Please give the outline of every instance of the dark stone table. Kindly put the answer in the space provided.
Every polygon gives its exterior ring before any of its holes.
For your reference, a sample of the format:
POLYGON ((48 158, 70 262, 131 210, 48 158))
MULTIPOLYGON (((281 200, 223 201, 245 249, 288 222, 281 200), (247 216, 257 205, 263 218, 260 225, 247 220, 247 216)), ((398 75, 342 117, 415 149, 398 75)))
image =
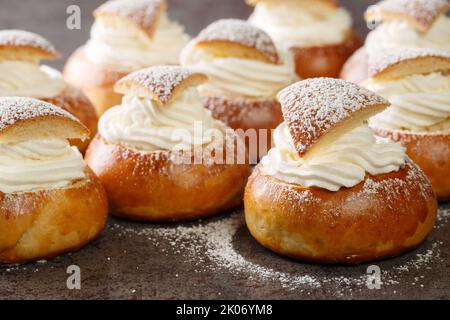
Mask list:
POLYGON ((450 279, 448 275, 450 266, 450 204, 441 206, 435 230, 423 245, 414 251, 396 258, 371 264, 381 269, 381 289, 368 289, 367 282, 373 283, 367 272, 369 265, 349 266, 325 266, 303 263, 282 257, 267 250, 257 244, 246 229, 241 210, 202 221, 182 224, 147 224, 127 222, 111 218, 108 227, 100 238, 80 251, 50 260, 19 266, 0 266, 0 299, 12 298, 25 299, 35 298, 46 299, 62 298, 75 299, 212 299, 326 299, 331 298, 346 299, 350 298, 405 299, 450 299, 450 279), (81 290, 71 290, 67 289, 68 268, 73 265, 78 266, 81 272, 81 290))
MULTIPOLYGON (((324 266, 302 263, 279 256, 262 248, 250 236, 244 224, 241 210, 198 222, 183 224, 147 224, 133 223, 111 218, 107 228, 100 238, 80 251, 51 260, 18 266, 0 266, 0 299, 63 298, 104 299, 117 298, 187 299, 208 298, 233 299, 262 298, 312 299, 331 298, 370 298, 397 299, 450 298, 450 204, 442 204, 437 225, 431 236, 419 249, 400 257, 374 264, 381 269, 381 289, 371 289, 367 288, 368 274, 368 265, 352 266, 324 266), (71 290, 67 288, 67 270, 72 264, 81 268, 81 290, 71 290)), ((64 60, 73 50, 87 39, 92 21, 91 12, 102 1, 94 0, 0 0, 0 28, 19 28, 41 33, 50 39, 63 54, 63 59, 53 65, 61 68, 64 60), (70 4, 78 4, 82 9, 82 28, 78 31, 70 31, 65 27, 66 7, 70 4)), ((170 0, 170 15, 182 22, 193 35, 210 22, 221 17, 246 17, 250 11, 241 0, 170 0)), ((356 24, 363 35, 366 31, 361 15, 364 8, 373 1, 350 0, 342 2, 355 13, 356 24)))

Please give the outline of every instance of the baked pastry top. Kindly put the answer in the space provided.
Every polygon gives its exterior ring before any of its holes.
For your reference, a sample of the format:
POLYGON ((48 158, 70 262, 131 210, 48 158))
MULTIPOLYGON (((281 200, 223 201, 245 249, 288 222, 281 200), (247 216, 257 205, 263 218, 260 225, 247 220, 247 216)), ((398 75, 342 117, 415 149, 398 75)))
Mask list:
POLYGON ((369 7, 365 13, 366 20, 378 22, 396 20, 404 21, 420 31, 425 32, 431 28, 436 19, 444 14, 450 9, 450 3, 446 0, 382 0, 377 4, 369 7))
POLYGON ((89 130, 75 118, 64 110, 45 102, 29 98, 13 97, 0 98, 0 150, 2 157, 0 172, 0 192, 9 193, 68 187, 75 181, 85 178, 85 164, 82 156, 76 147, 71 147, 67 139, 84 139, 89 137, 89 130))
POLYGON ((350 13, 346 10, 339 7, 338 1, 326 0, 314 1, 316 0, 283 0, 279 1, 267 0, 257 1, 249 0, 248 3, 255 6, 254 12, 249 19, 250 23, 266 31, 276 42, 279 47, 284 49, 308 47, 316 47, 343 44, 352 27, 352 19, 350 13))
POLYGON ((189 40, 189 36, 184 31, 184 27, 168 18, 166 11, 168 6, 164 0, 110 0, 94 11, 95 22, 91 30, 91 36, 84 49, 84 53, 93 63, 118 72, 130 72, 154 65, 177 64, 179 59, 179 53, 189 40))
POLYGON ((450 3, 446 0, 384 0, 373 6, 369 7, 365 15, 368 22, 378 24, 378 26, 368 34, 365 46, 369 56, 383 55, 387 51, 402 48, 419 48, 423 49, 428 48, 439 50, 450 51, 450 18, 445 13, 450 9, 450 3))
POLYGON ((44 38, 36 34, 30 32, 19 30, 0 30, 0 96, 24 96, 38 98, 51 98, 60 95, 67 87, 58 71, 46 66, 40 66, 40 61, 46 59, 55 59, 60 55, 50 42, 44 38))
POLYGON ((99 132, 103 138, 112 143, 119 144, 139 152, 146 152, 176 150, 189 150, 196 145, 200 146, 211 143, 217 135, 221 135, 225 125, 212 118, 210 111, 204 108, 197 90, 197 86, 207 80, 205 76, 195 71, 177 66, 161 66, 144 69, 131 74, 119 81, 116 85, 116 90, 124 95, 122 104, 107 111, 101 118, 99 124, 99 132))

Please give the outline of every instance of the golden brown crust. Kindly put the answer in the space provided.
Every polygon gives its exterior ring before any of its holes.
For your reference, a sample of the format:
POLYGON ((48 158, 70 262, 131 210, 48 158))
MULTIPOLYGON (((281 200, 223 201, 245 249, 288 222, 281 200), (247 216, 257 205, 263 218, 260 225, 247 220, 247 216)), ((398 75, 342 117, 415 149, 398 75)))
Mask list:
POLYGON ((441 133, 431 134, 416 134, 404 131, 394 131, 383 129, 375 128, 375 133, 383 137, 388 137, 397 142, 401 142, 407 149, 407 154, 424 172, 430 180, 439 200, 450 200, 450 134, 441 133))
POLYGON ((397 79, 416 74, 426 74, 436 72, 445 72, 450 70, 450 56, 447 52, 431 49, 417 49, 405 48, 394 50, 378 55, 375 57, 369 57, 369 76, 375 80, 388 80, 397 79))
POLYGON ((187 87, 195 87, 207 81, 207 76, 197 72, 189 68, 177 66, 157 66, 140 70, 132 73, 118 81, 115 85, 114 88, 117 93, 126 94, 134 92, 135 96, 147 96, 163 105, 167 104, 174 99, 179 93, 184 91, 187 87))
POLYGON ((80 122, 86 126, 90 133, 89 139, 82 140, 78 139, 70 139, 70 143, 78 148, 80 152, 84 153, 92 138, 96 135, 98 118, 95 109, 89 100, 81 91, 81 90, 71 86, 68 86, 64 92, 57 96, 50 98, 41 99, 55 105, 67 111, 80 120, 80 122))
POLYGON ((97 237, 103 229, 106 222, 108 207, 106 195, 102 186, 90 169, 86 169, 87 176, 86 180, 77 182, 69 188, 20 193, 5 194, 0 192, 0 263, 18 263, 50 258, 66 252, 77 250, 97 237))
POLYGON ((294 56, 296 67, 296 71, 299 77, 305 79, 319 77, 330 77, 337 78, 343 66, 347 60, 357 49, 361 47, 362 42, 360 37, 355 30, 351 30, 343 42, 339 44, 333 45, 310 47, 294 47, 290 49, 294 56))
POLYGON ((213 118, 220 120, 233 129, 237 130, 238 135, 245 139, 247 149, 251 160, 257 159, 265 155, 272 145, 272 138, 271 131, 275 129, 283 120, 280 103, 275 99, 260 100, 250 99, 236 99, 224 97, 216 97, 204 95, 202 98, 204 106, 211 111, 213 118), (263 134, 254 137, 246 130, 255 129, 257 134, 263 134), (247 139, 244 135, 248 132, 247 139), (254 140, 252 144, 250 138, 254 140))
POLYGON ((162 14, 166 9, 167 6, 165 0, 109 0, 94 11, 94 15, 96 19, 100 19, 107 23, 116 24, 120 24, 123 19, 127 23, 121 27, 134 26, 151 38, 153 37, 157 23, 162 14))
POLYGON ((89 130, 76 118, 71 114, 64 110, 52 104, 37 99, 22 97, 0 97, 0 140, 5 143, 36 139, 44 139, 57 137, 64 139, 84 139, 89 137, 89 130))
POLYGON ((182 164, 176 163, 168 157, 169 152, 154 152, 147 154, 137 153, 122 146, 108 143, 98 134, 88 149, 86 156, 88 164, 98 176, 107 191, 112 212, 116 215, 136 220, 151 221, 174 221, 200 218, 214 214, 238 205, 242 202, 242 194, 251 169, 248 165, 236 165, 214 164, 210 165, 196 164, 182 164))
POLYGON ((362 47, 356 51, 346 62, 343 67, 339 77, 347 81, 352 82, 356 84, 361 84, 369 78, 368 71, 369 67, 367 51, 366 51, 365 47, 362 47))
POLYGON ((244 196, 246 222, 251 234, 264 246, 278 253, 303 260, 326 263, 356 264, 391 257, 415 248, 425 239, 432 229, 436 218, 437 202, 428 180, 417 166, 408 161, 404 169, 398 172, 375 176, 369 176, 361 183, 351 188, 344 188, 337 192, 332 192, 318 188, 306 188, 284 183, 261 173, 261 166, 257 167, 248 182, 244 196))
POLYGON ((276 47, 274 43, 267 33, 260 29, 243 20, 233 19, 222 19, 213 23, 200 32, 195 41, 196 46, 206 51, 210 54, 216 57, 233 57, 245 59, 258 60, 268 63, 277 64, 280 60, 276 47))
POLYGON ((421 32, 426 32, 432 27, 436 19, 450 9, 450 3, 446 0, 383 0, 377 4, 369 7, 365 13, 365 19, 368 21, 382 22, 383 21, 404 21, 406 22, 421 32))
POLYGON ((53 46, 48 40, 37 34, 21 30, 0 30, 0 60, 15 60, 37 62, 40 60, 52 60, 58 58, 59 54, 53 46))
POLYGON ((326 148, 337 139, 355 128, 360 126, 371 117, 381 112, 390 105, 388 101, 375 93, 352 83, 337 79, 327 78, 314 78, 298 82, 280 91, 278 96, 282 109, 283 117, 289 129, 296 150, 301 157, 311 157, 317 152, 326 148))
POLYGON ((114 84, 122 78, 126 76, 129 73, 109 69, 91 62, 84 53, 84 46, 75 51, 73 55, 69 59, 64 69, 64 79, 68 82, 81 89, 93 104, 99 116, 103 114, 108 109, 113 106, 120 104, 123 95, 114 92, 114 84))

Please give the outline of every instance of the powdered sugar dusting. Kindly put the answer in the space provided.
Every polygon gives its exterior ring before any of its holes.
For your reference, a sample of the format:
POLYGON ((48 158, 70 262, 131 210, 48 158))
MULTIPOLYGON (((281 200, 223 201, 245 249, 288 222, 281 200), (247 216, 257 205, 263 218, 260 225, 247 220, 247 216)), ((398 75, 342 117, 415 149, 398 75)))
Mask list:
POLYGON ((391 50, 385 53, 386 54, 374 55, 369 56, 369 75, 373 77, 384 71, 390 67, 394 65, 404 61, 413 60, 418 58, 431 57, 437 57, 441 58, 450 59, 450 54, 447 52, 433 49, 423 48, 418 48, 414 49, 410 48, 401 48, 399 49, 391 50))
POLYGON ((162 0, 110 0, 102 5, 94 12, 96 16, 106 14, 110 14, 129 19, 141 28, 147 32, 147 34, 152 35, 158 18, 160 13, 165 8, 165 2, 162 0))
POLYGON ((147 89, 157 97, 161 103, 165 104, 169 102, 173 96, 174 90, 190 77, 197 73, 188 68, 177 66, 159 66, 157 67, 152 67, 135 72, 121 79, 116 85, 119 89, 123 85, 127 86, 127 83, 132 82, 147 89))
POLYGON ((2 97, 0 100, 0 131, 4 130, 7 127, 15 124, 20 121, 41 117, 46 116, 52 116, 65 117, 77 122, 80 122, 73 115, 51 104, 36 99, 21 97, 2 97))
MULTIPOLYGON (((320 2, 327 5, 334 7, 338 7, 339 3, 338 4, 338 0, 312 0, 315 2, 320 2)), ((253 6, 259 3, 270 2, 274 0, 246 0, 246 1, 249 5, 253 5, 253 6)), ((312 1, 310 0, 299 0, 302 1, 312 1)))
POLYGON ((30 47, 40 49, 52 55, 57 55, 57 51, 51 43, 40 35, 31 32, 20 30, 2 30, 0 33, 0 46, 7 46, 30 47))
POLYGON ((406 199, 410 198, 414 195, 417 195, 417 191, 419 191, 422 198, 426 199, 433 198, 432 187, 422 170, 416 165, 409 160, 407 160, 405 165, 407 172, 405 179, 397 178, 393 178, 378 180, 373 179, 369 177, 365 181, 362 189, 359 193, 355 194, 355 198, 363 197, 366 195, 383 193, 386 198, 385 205, 394 210, 398 204, 398 199, 406 199))
POLYGON ((389 105, 388 101, 374 93, 357 85, 342 80, 327 78, 316 78, 298 82, 284 89, 278 94, 278 98, 281 104, 284 118, 288 125, 298 152, 302 156, 323 136, 338 124, 344 120, 348 119, 356 112, 363 109, 381 105, 389 105))
POLYGON ((437 17, 445 12, 450 6, 448 0, 383 0, 376 5, 369 7, 366 14, 370 19, 381 20, 385 19, 383 13, 405 15, 415 20, 425 30, 429 28, 434 22, 437 17))
POLYGON ((197 40, 198 42, 219 41, 226 41, 239 43, 247 47, 253 48, 264 54, 272 63, 277 63, 279 59, 276 47, 267 33, 243 20, 235 19, 223 19, 213 23, 206 28, 198 35, 197 40))

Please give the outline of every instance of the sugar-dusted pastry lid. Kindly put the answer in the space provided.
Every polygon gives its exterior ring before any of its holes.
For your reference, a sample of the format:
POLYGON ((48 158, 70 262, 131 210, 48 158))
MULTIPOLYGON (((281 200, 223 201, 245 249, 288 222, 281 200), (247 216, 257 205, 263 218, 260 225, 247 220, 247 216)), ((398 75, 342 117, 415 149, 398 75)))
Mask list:
POLYGON ((20 30, 0 30, 0 61, 5 60, 15 60, 37 62, 40 60, 50 60, 58 58, 59 54, 51 43, 46 39, 41 36, 31 32, 20 30))
POLYGON ((284 89, 277 95, 281 104, 284 119, 288 126, 296 149, 300 157, 307 158, 326 148, 341 136, 361 125, 371 117, 381 112, 390 105, 388 101, 372 92, 355 84, 341 80, 329 78, 315 78, 298 82, 284 89))
POLYGON ((122 28, 132 27, 136 28, 147 36, 151 38, 153 37, 157 23, 162 14, 167 9, 166 0, 109 0, 94 11, 94 16, 98 19, 108 24, 115 25, 122 28))
POLYGON ((377 4, 369 7, 365 13, 365 17, 367 21, 374 21, 379 22, 383 21, 398 20, 405 21, 421 32, 425 32, 430 29, 436 19, 450 9, 450 3, 446 0, 383 0, 377 4))
POLYGON ((0 97, 0 142, 7 143, 12 143, 21 141, 52 138, 73 139, 85 139, 89 137, 89 130, 77 119, 69 113, 49 103, 35 99, 20 97, 0 97))
POLYGON ((450 54, 446 52, 432 49, 413 49, 406 48, 393 50, 382 55, 373 56, 369 58, 369 74, 371 78, 377 81, 380 80, 388 80, 397 79, 415 74, 425 74, 442 71, 443 72, 450 70, 450 54))
POLYGON ((195 40, 196 46, 205 50, 216 57, 232 57, 256 60, 260 60, 264 62, 276 64, 279 62, 279 56, 275 45, 269 35, 262 30, 252 25, 246 21, 237 19, 222 19, 211 24, 202 31, 200 33, 195 40))
POLYGON ((167 104, 186 88, 199 85, 207 81, 207 77, 188 68, 177 66, 158 66, 144 69, 130 74, 117 82, 114 89, 117 93, 126 94, 132 94, 145 97, 148 96, 153 100, 157 101, 163 105, 167 104))
POLYGON ((254 6, 258 4, 259 3, 286 3, 291 2, 295 3, 306 2, 315 3, 312 5, 325 5, 329 7, 336 8, 338 8, 339 4, 339 0, 246 0, 246 2, 250 5, 254 6))

